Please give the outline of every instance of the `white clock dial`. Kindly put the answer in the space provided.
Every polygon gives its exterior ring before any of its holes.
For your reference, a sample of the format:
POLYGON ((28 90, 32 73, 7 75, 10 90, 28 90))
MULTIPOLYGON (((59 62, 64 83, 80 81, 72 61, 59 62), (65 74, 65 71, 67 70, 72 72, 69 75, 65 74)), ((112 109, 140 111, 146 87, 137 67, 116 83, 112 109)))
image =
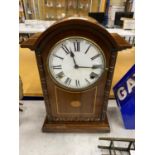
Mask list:
POLYGON ((82 37, 78 37, 76 36, 74 37, 70 37, 66 39, 64 39, 58 42, 51 50, 48 59, 48 63, 49 71, 52 76, 55 80, 58 83, 64 87, 70 88, 73 89, 83 89, 88 87, 95 83, 97 81, 104 71, 105 67, 105 59, 102 51, 99 46, 98 46, 92 41, 88 39, 82 37))

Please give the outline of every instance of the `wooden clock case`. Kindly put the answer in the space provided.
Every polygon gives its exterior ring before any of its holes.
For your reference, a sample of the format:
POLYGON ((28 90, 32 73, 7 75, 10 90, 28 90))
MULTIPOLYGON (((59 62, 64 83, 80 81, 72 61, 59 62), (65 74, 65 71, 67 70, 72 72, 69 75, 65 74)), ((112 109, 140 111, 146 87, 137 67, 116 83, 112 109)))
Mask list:
POLYGON ((109 132, 110 129, 106 113, 109 94, 111 86, 114 69, 117 55, 117 51, 132 47, 124 39, 117 34, 111 34, 101 25, 91 18, 71 17, 70 18, 64 19, 56 23, 50 27, 42 33, 38 33, 31 37, 26 41, 21 44, 21 47, 30 49, 35 51, 36 59, 41 81, 45 104, 46 110, 46 116, 45 121, 43 125, 42 131, 45 132, 109 132), (51 77, 48 71, 47 63, 47 59, 51 48, 60 40, 72 36, 78 36, 82 37, 87 38, 95 42, 101 48, 104 53, 106 61, 106 69, 105 71, 96 83, 89 88, 85 90, 77 91, 63 88, 63 87, 55 82, 51 77))

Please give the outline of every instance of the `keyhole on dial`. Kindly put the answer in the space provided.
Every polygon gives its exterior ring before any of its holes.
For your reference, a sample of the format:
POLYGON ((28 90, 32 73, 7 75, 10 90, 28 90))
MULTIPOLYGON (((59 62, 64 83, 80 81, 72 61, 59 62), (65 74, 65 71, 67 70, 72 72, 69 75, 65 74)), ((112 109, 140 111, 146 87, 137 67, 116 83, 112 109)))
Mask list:
POLYGON ((93 79, 98 77, 98 74, 97 74, 93 72, 90 74, 90 78, 93 79))

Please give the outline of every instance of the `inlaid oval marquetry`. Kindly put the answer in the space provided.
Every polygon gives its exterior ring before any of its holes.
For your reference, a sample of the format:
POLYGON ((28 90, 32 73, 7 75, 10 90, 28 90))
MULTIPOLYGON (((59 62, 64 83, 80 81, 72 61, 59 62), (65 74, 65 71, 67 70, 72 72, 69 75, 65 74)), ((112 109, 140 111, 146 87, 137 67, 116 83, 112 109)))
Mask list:
POLYGON ((70 104, 71 106, 77 108, 81 106, 81 103, 78 101, 72 101, 70 104))

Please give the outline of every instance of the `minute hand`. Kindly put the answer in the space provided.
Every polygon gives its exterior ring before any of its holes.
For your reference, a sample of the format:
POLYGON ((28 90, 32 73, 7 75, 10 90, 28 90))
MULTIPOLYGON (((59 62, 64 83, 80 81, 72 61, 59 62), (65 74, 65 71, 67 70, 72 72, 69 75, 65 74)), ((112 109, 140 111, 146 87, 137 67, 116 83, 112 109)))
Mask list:
POLYGON ((102 65, 93 65, 92 67, 88 66, 78 66, 78 68, 90 68, 95 69, 102 68, 102 65))
POLYGON ((77 66, 80 68, 91 68, 93 67, 85 66, 77 66))

